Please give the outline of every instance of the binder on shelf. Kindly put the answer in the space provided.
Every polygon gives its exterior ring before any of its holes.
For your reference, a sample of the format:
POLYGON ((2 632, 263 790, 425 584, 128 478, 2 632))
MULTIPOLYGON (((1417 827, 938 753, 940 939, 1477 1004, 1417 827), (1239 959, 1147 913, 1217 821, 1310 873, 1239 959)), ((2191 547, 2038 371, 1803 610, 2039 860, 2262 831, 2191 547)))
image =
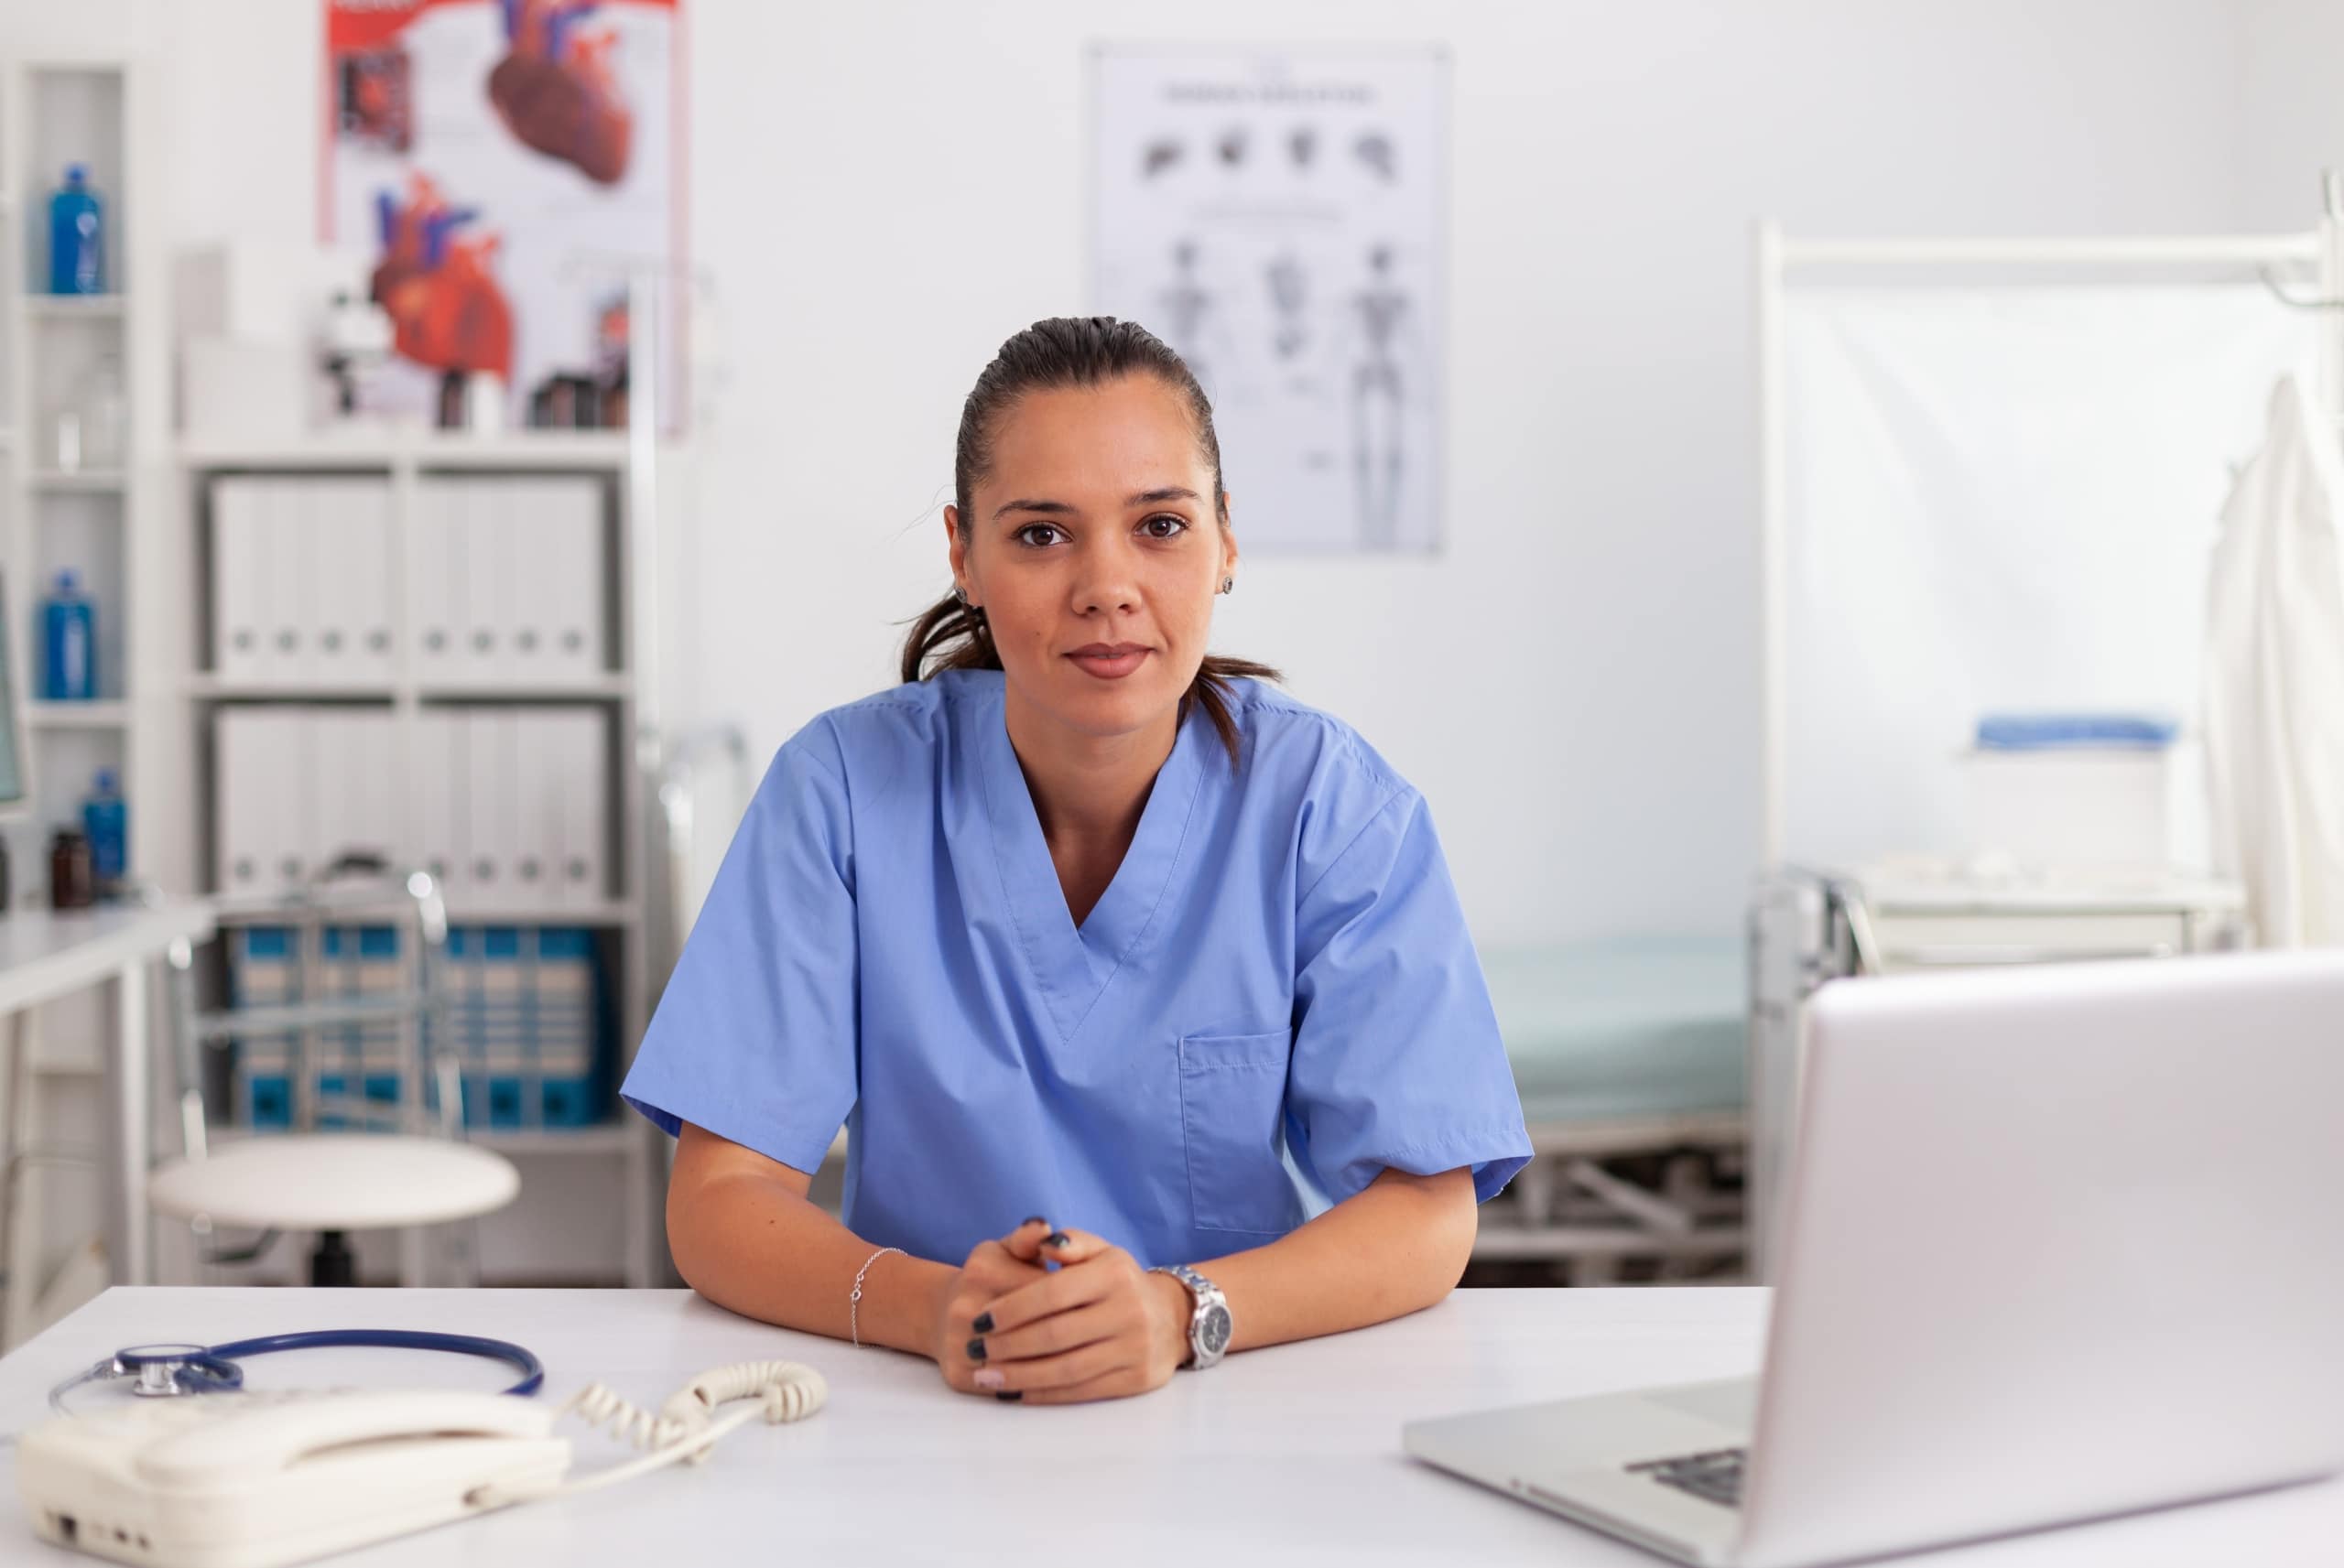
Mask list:
POLYGON ((353 622, 348 629, 353 641, 354 679, 361 685, 386 687, 396 677, 398 657, 394 586, 396 581, 393 545, 390 489, 386 480, 367 479, 348 482, 359 550, 353 622))
POLYGON ((518 773, 514 782, 523 863, 519 877, 523 897, 535 906, 552 908, 594 905, 608 897, 606 876, 608 857, 607 718, 597 708, 573 708, 516 713, 518 773))
POLYGON ((489 1095, 483 1057, 480 1046, 480 996, 479 984, 482 931, 477 927, 450 925, 445 953, 447 963, 441 978, 443 1014, 450 1037, 449 1044, 458 1057, 462 1092, 462 1120, 467 1127, 485 1126, 489 1095))
POLYGON ((582 929, 548 927, 537 931, 537 959, 531 993, 542 1115, 548 1127, 586 1126, 601 1119, 604 1092, 604 1064, 598 1047, 602 1037, 598 968, 595 963, 591 933, 582 929))
POLYGON ((412 741, 406 793, 415 814, 410 855, 440 883, 443 897, 454 903, 469 895, 466 787, 470 780, 464 715, 443 708, 429 708, 414 716, 409 731, 412 741))
POLYGON ((599 482, 580 478, 561 485, 561 566, 549 634, 558 674, 582 684, 599 679, 607 669, 607 531, 604 524, 606 490, 599 482))
POLYGON ((412 861, 411 803, 396 786, 398 743, 398 729, 396 716, 386 708, 363 710, 362 748, 366 772, 364 793, 367 806, 357 826, 373 835, 387 862, 396 867, 412 861))
POLYGON ((219 892, 234 896, 255 897, 273 888, 264 772, 268 762, 260 730, 254 720, 266 717, 246 709, 224 709, 216 716, 213 731, 217 784, 213 798, 214 886, 219 892))
POLYGON ((310 813, 318 836, 309 854, 312 869, 322 869, 344 854, 373 853, 396 866, 411 853, 403 827, 404 804, 396 784, 396 719, 387 709, 319 709, 308 711, 312 771, 304 781, 310 794, 310 813))
POLYGON ((354 717, 331 708, 298 710, 307 729, 309 768, 295 783, 307 795, 312 836, 306 847, 306 857, 313 871, 329 865, 341 852, 364 848, 363 784, 354 717))
POLYGON ((300 633, 308 655, 308 673, 303 684, 328 689, 345 689, 353 684, 352 652, 347 628, 353 619, 358 590, 344 551, 355 549, 342 484, 326 479, 279 480, 290 496, 298 532, 296 568, 299 578, 300 633))
POLYGON ((519 838, 516 741, 517 716, 509 710, 483 708, 462 710, 465 728, 467 840, 466 886, 471 896, 480 903, 518 902, 524 898, 516 880, 519 838))
MULTIPOLYGON (((412 1036, 407 1020, 386 1019, 367 1022, 356 1029, 361 1091, 367 1101, 396 1108, 401 1100, 406 1054, 410 1038, 421 1048, 419 1020, 412 1036)), ((356 953, 349 972, 348 994, 355 998, 399 995, 408 984, 402 955, 403 931, 390 925, 370 925, 355 929, 356 953)), ((418 1080, 428 1076, 428 1059, 420 1065, 426 1068, 418 1080)))
POLYGON ((537 1091, 540 1080, 534 1059, 534 1042, 527 1025, 523 950, 525 935, 535 935, 517 927, 495 926, 483 930, 479 990, 481 1000, 478 1041, 488 1087, 488 1126, 505 1129, 542 1125, 542 1105, 537 1091))
POLYGON ((524 682, 557 687, 591 684, 603 671, 603 545, 602 486, 591 478, 569 477, 534 481, 523 486, 511 513, 515 553, 528 569, 515 574, 513 604, 515 663, 524 682))
MULTIPOLYGON (((250 1127, 271 1128, 288 1126, 292 1116, 289 1069, 290 1040, 282 1034, 231 1037, 233 1114, 250 1127)), ((288 928, 255 926, 229 932, 229 994, 231 1006, 241 1009, 275 1005, 292 1000, 295 970, 288 928)))
POLYGON ((315 536, 309 521, 302 481, 270 478, 255 481, 260 518, 259 600, 263 638, 259 683, 296 687, 314 678, 311 635, 315 622, 309 591, 315 571, 315 536))
POLYGON ((222 893, 279 896, 299 884, 314 868, 315 835, 309 714, 304 709, 228 708, 216 714, 214 731, 221 784, 215 795, 214 831, 217 882, 222 893))
MULTIPOLYGON (((361 1095, 364 1077, 360 1026, 351 1022, 310 1031, 302 1044, 300 1059, 320 1096, 361 1095)), ((357 995, 356 931, 348 927, 327 927, 317 933, 320 952, 315 999, 329 1001, 347 1000, 357 995)), ((364 1124, 342 1108, 330 1102, 318 1106, 317 1125, 322 1130, 338 1130, 364 1124)))
POLYGON ((461 635, 461 588, 463 566, 456 521, 457 486, 448 480, 419 480, 412 488, 413 510, 406 534, 408 545, 407 578, 416 672, 425 685, 446 685, 455 679, 461 635))
POLYGON ((508 785, 515 798, 515 818, 518 832, 515 860, 515 897, 533 906, 549 905, 557 899, 561 861, 561 805, 560 774, 564 713, 522 709, 515 711, 515 772, 508 785))
POLYGON ((317 684, 331 688, 385 688, 395 677, 396 660, 392 628, 389 488, 385 480, 359 477, 307 481, 301 510, 308 521, 305 563, 313 574, 314 624, 309 635, 317 684))
POLYGON ((494 510, 498 553, 511 568, 499 579, 503 589, 500 614, 506 656, 499 677, 507 686, 537 687, 555 679, 550 640, 552 598, 566 566, 560 560, 552 502, 558 487, 548 480, 522 480, 500 485, 505 503, 494 510))
POLYGON ((262 607, 264 543, 261 535, 261 481, 242 476, 215 479, 212 487, 212 610, 213 669, 222 680, 240 684, 256 683, 266 677, 265 615, 262 607))
POLYGON ((311 708, 282 708, 268 715, 273 721, 263 729, 267 749, 266 795, 270 804, 273 819, 268 837, 276 853, 275 890, 283 894, 307 882, 320 867, 315 857, 317 798, 309 783, 313 775, 316 739, 311 708))
POLYGON ((412 865, 415 859, 415 803, 398 785, 398 719, 387 707, 365 714, 365 781, 373 811, 380 821, 381 851, 392 865, 412 865))
POLYGON ((450 484, 456 501, 450 543, 450 563, 461 562, 461 576, 453 590, 460 605, 461 643, 453 676, 460 683, 481 687, 509 677, 512 654, 508 622, 515 575, 521 564, 513 550, 510 512, 515 483, 469 479, 450 484))
POLYGON ((552 749, 559 754, 561 799, 556 885, 558 903, 570 907, 599 903, 610 895, 610 846, 613 824, 610 803, 609 720, 599 708, 560 715, 562 722, 552 749))

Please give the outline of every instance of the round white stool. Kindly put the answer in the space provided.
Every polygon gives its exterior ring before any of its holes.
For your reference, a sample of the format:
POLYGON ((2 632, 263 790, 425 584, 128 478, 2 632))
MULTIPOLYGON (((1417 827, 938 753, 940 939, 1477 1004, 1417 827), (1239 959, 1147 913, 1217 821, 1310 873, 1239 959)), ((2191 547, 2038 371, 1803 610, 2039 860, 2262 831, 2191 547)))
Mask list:
POLYGON ((323 1245, 319 1262, 332 1278, 313 1271, 312 1283, 347 1283, 347 1256, 337 1238, 348 1231, 419 1227, 477 1217, 512 1203, 519 1189, 519 1174, 510 1161, 494 1152, 439 1138, 358 1133, 262 1135, 217 1147, 202 1160, 173 1159, 156 1167, 146 1185, 152 1208, 178 1218, 253 1228, 320 1232, 323 1245))

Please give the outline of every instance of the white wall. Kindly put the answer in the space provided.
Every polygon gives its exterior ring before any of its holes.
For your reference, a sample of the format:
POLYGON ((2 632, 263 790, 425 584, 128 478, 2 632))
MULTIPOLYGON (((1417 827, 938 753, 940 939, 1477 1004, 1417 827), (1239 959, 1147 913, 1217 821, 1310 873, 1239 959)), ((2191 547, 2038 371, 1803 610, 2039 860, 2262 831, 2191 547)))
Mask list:
POLYGON ((1035 317, 1084 308, 1080 43, 1090 36, 1449 40, 1455 54, 1449 553, 1432 562, 1252 560, 1221 614, 1220 646, 1285 665, 1299 695, 1350 718, 1428 793, 1479 935, 1494 941, 1612 929, 1730 929, 1737 921, 1757 838, 1753 427, 1747 263, 1750 221, 1769 211, 1805 230, 1892 232, 2070 232, 2221 228, 2232 222, 2239 32, 2221 4, 1450 5, 1205 1, 1178 6, 915 5, 704 8, 698 25, 695 243, 724 288, 735 378, 706 458, 694 689, 770 743, 814 711, 890 679, 890 620, 913 613, 946 584, 937 524, 960 397, 1000 339, 1035 317))
MULTIPOLYGON (((760 755, 815 712, 890 681, 896 628, 947 584, 939 530, 959 400, 998 341, 1036 317, 1083 310, 1082 42, 1091 38, 1448 40, 1455 59, 1449 550, 1437 561, 1281 561, 1255 556, 1222 611, 1218 645, 1285 665, 1298 695, 1350 719, 1428 793, 1479 935, 1495 942, 1617 929, 1724 930, 1735 925, 1757 845, 1757 647, 1748 228, 1762 212, 1818 233, 2085 232, 2219 229, 2237 223, 2245 21, 2222 0, 1641 5, 1192 0, 1182 6, 879 0, 823 5, 690 3, 694 253, 719 291, 723 354, 679 595, 676 685, 690 713, 743 720, 760 755)), ((190 240, 244 228, 293 238, 309 231, 315 165, 318 0, 117 0, 181 67, 176 221, 190 240)))
POLYGON ((2339 91, 2339 61, 2344 61, 2344 7, 2330 0, 2246 0, 2241 6, 2241 218, 2246 225, 2266 231, 2306 228, 2319 211, 2318 170, 2344 168, 2344 91, 2339 91))

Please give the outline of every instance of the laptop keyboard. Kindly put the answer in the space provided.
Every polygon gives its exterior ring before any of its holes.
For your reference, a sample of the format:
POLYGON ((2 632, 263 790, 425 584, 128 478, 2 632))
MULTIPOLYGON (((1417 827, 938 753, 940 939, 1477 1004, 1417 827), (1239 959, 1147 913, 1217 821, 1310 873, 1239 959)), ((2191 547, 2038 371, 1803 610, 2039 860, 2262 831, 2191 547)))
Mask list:
POLYGON ((1648 1474, 1659 1484, 1675 1487, 1725 1508, 1740 1507, 1746 1449, 1736 1447, 1633 1464, 1626 1466, 1631 1473, 1648 1474))

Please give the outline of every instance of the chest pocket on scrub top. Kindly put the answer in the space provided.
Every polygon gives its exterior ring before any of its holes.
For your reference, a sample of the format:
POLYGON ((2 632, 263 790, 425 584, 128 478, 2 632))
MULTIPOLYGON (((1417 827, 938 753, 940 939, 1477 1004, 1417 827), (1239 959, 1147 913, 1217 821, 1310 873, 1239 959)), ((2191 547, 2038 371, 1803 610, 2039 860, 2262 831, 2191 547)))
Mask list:
POLYGON ((1264 1033, 1186 1036, 1178 1041, 1179 1091, 1188 1177, 1195 1226, 1202 1229, 1284 1234, 1298 1217, 1298 1202, 1280 1155, 1280 1134, 1291 1035, 1283 1030, 1264 1033))

